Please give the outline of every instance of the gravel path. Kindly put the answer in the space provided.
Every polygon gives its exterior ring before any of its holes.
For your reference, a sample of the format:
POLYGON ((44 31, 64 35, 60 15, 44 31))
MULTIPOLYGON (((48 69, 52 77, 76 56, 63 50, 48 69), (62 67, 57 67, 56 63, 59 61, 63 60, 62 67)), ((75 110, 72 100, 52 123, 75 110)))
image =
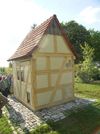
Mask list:
POLYGON ((57 121, 63 119, 70 114, 70 110, 72 109, 76 111, 77 111, 78 108, 82 108, 87 105, 91 103, 93 103, 91 102, 96 100, 82 99, 76 98, 74 101, 63 104, 49 108, 43 109, 36 112, 34 112, 30 110, 21 103, 18 101, 13 97, 9 96, 8 99, 9 101, 9 105, 7 107, 8 110, 7 114, 10 120, 20 126, 21 129, 25 128, 25 129, 29 130, 37 126, 38 125, 39 125, 43 122, 48 120, 52 120, 56 122, 57 121), (67 113, 65 117, 65 112, 67 113))

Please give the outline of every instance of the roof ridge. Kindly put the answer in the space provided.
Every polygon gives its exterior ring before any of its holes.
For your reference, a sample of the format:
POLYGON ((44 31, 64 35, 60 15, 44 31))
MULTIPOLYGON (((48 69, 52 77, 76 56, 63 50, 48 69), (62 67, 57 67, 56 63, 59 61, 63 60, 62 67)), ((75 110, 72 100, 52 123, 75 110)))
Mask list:
POLYGON ((50 17, 37 26, 33 29, 31 30, 35 31, 36 30, 48 21, 52 20, 54 16, 55 17, 56 17, 55 13, 54 15, 50 17))

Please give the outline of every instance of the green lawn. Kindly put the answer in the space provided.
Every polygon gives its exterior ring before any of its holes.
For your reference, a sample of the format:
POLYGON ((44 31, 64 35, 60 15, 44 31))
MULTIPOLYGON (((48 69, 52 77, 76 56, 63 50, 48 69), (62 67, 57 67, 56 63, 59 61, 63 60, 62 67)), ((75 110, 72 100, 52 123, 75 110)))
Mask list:
MULTIPOLYGON (((56 123, 54 123, 51 125, 52 129, 58 131, 59 133, 60 134, 92 134, 96 127, 100 126, 100 109, 94 107, 94 106, 90 106, 84 109, 85 110, 80 110, 76 113, 77 112, 72 112, 72 114, 70 116, 63 120, 56 123)), ((100 103, 99 106, 100 108, 100 103)))
POLYGON ((41 130, 37 128, 36 131, 33 132, 33 134, 45 134, 48 132, 48 134, 93 134, 93 132, 94 132, 96 128, 100 127, 100 84, 88 84, 76 83, 75 86, 75 91, 76 95, 83 97, 89 98, 93 98, 97 99, 97 101, 84 108, 80 109, 76 112, 75 111, 71 111, 71 112, 70 116, 69 116, 62 120, 55 123, 54 122, 48 123, 48 127, 51 128, 50 131, 53 130, 56 132, 49 132, 49 130, 45 133, 45 130, 47 130, 47 128, 45 129, 42 125, 42 130, 41 130))
MULTIPOLYGON (((75 94, 82 97, 88 98, 92 98, 97 99, 97 101, 90 105, 83 108, 81 108, 76 111, 70 111, 71 114, 69 116, 62 120, 55 123, 53 122, 49 122, 46 124, 40 126, 36 128, 30 133, 33 134, 93 134, 96 128, 100 127, 100 84, 97 83, 93 84, 88 84, 76 83, 75 86, 75 94)), ((12 134, 11 128, 10 127, 8 123, 7 124, 7 119, 5 117, 1 117, 3 118, 0 118, 0 134, 12 134)), ((67 112, 66 110, 65 115, 67 112)))
POLYGON ((78 95, 83 97, 92 98, 100 100, 100 83, 87 84, 79 83, 75 83, 75 93, 78 95))
POLYGON ((0 134, 12 134, 12 130, 10 125, 9 125, 6 117, 2 116, 1 118, 0 116, 0 134))

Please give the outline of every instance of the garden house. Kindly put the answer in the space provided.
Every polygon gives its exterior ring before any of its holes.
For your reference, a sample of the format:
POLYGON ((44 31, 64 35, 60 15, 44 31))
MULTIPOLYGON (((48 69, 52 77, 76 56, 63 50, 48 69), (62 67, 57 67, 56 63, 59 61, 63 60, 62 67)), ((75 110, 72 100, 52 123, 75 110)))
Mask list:
POLYGON ((13 67, 14 90, 14 96, 20 101, 28 107, 33 110, 36 110, 67 102, 74 99, 74 92, 73 88, 74 84, 74 61, 76 53, 75 52, 73 48, 59 22, 56 16, 57 15, 54 15, 45 21, 40 25, 34 28, 30 31, 16 51, 9 59, 9 61, 12 61, 13 67))

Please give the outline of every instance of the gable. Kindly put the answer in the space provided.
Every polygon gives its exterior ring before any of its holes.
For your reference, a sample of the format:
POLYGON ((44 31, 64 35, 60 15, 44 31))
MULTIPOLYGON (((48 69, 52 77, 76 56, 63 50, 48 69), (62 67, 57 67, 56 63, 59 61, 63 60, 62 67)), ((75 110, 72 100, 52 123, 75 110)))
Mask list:
POLYGON ((57 49, 60 50, 63 52, 65 51, 68 52, 66 51, 72 52, 76 57, 76 54, 72 46, 68 40, 63 30, 62 29, 60 24, 56 16, 57 15, 54 15, 45 21, 40 25, 30 31, 25 38, 14 54, 8 59, 8 61, 13 60, 15 60, 19 58, 23 58, 32 56, 33 51, 37 49, 39 47, 41 48, 41 52, 44 48, 44 51, 48 52, 52 52, 55 51, 56 47, 56 43, 57 44, 59 48, 57 49), (62 39, 60 38, 58 39, 58 36, 62 36, 64 38, 62 39), (56 37, 53 37, 49 35, 56 35, 56 37), (67 42, 67 46, 65 47, 64 43, 65 45, 67 42), (44 39, 44 42, 43 43, 40 43, 43 41, 44 39), (57 36, 57 39, 54 38, 56 38, 57 36), (59 43, 60 40, 60 45, 59 43), (62 46, 61 44, 62 42, 62 46), (40 44, 44 44, 42 45, 40 44), (46 43, 47 42, 49 43, 46 43))
POLYGON ((68 43, 66 43, 63 37, 64 36, 56 36, 57 44, 57 51, 60 53, 68 53, 72 54, 72 53, 68 46, 68 43))
POLYGON ((68 45, 69 42, 67 43, 64 38, 62 32, 56 19, 52 19, 46 31, 45 30, 45 34, 43 35, 42 39, 39 44, 39 52, 50 53, 56 53, 54 52, 59 53, 66 53, 71 54, 73 55, 71 50, 68 45))
POLYGON ((61 31, 58 26, 55 19, 53 19, 50 23, 49 27, 48 28, 45 33, 47 34, 60 35, 61 35, 61 31))
POLYGON ((63 37, 64 36, 58 35, 47 34, 46 36, 45 34, 39 45, 39 49, 38 52, 49 53, 56 53, 54 52, 59 53, 72 54, 71 50, 69 49, 68 45, 65 41, 63 37))

